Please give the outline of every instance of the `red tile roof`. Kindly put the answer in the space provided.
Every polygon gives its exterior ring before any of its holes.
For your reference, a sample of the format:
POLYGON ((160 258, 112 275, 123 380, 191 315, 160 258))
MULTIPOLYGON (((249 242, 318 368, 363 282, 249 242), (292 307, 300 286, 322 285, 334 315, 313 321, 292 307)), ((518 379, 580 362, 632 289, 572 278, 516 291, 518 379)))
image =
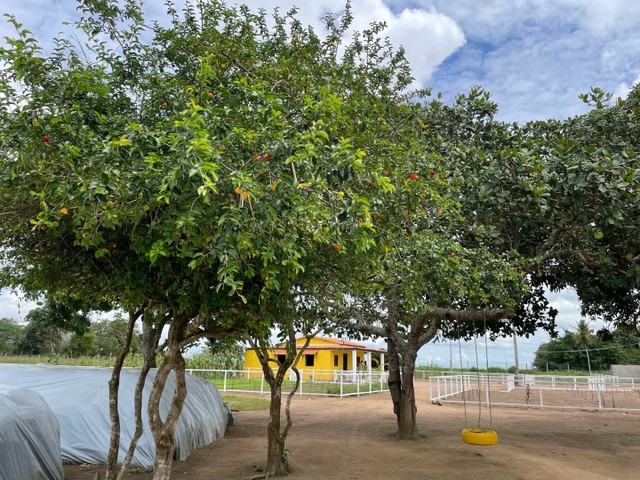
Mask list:
MULTIPOLYGON (((376 353, 387 353, 387 349, 380 349, 369 347, 359 343, 335 338, 325 337, 315 337, 315 340, 322 340, 320 341, 330 342, 326 344, 320 344, 310 343, 305 351, 310 352, 322 350, 355 350, 376 353)), ((274 354, 277 355, 286 354, 282 344, 274 349, 274 354)), ((305 339, 303 338, 297 338, 297 347, 300 348, 304 345, 305 339)))

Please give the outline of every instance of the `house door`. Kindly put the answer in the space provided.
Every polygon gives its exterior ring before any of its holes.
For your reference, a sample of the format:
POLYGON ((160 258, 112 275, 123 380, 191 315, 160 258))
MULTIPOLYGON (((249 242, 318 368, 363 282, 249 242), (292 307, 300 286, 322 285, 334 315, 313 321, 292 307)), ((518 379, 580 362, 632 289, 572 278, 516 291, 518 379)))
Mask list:
POLYGON ((345 353, 343 355, 343 370, 348 370, 348 355, 349 354, 345 353))

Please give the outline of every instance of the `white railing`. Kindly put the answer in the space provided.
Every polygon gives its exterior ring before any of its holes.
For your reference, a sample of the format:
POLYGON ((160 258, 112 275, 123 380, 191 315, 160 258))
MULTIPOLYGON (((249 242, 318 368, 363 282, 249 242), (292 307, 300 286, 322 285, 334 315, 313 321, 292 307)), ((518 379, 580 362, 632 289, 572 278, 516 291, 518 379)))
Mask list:
POLYGON ((599 410, 640 411, 640 378, 621 378, 604 375, 580 376, 513 375, 507 374, 464 373, 459 375, 437 376, 429 377, 430 387, 430 402, 435 403, 465 403, 471 401, 480 401, 487 405, 538 408, 599 410))
MULTIPOLYGON (((388 391, 387 380, 387 372, 375 371, 312 370, 299 369, 301 380, 296 395, 318 395, 343 397, 388 391)), ((262 369, 232 370, 186 369, 187 373, 201 377, 216 385, 221 392, 240 392, 266 394, 270 393, 270 387, 264 378, 262 369)), ((291 389, 295 380, 295 373, 291 371, 282 390, 291 389)))

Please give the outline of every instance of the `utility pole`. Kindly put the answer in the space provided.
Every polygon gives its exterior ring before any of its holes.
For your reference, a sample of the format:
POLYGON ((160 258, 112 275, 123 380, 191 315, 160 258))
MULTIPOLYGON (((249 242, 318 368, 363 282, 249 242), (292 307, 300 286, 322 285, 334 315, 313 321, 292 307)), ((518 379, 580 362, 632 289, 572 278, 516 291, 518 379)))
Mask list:
POLYGON ((515 378, 515 385, 519 384, 518 380, 519 374, 519 362, 518 349, 517 338, 517 334, 514 332, 513 336, 514 346, 515 372, 514 370, 515 378))

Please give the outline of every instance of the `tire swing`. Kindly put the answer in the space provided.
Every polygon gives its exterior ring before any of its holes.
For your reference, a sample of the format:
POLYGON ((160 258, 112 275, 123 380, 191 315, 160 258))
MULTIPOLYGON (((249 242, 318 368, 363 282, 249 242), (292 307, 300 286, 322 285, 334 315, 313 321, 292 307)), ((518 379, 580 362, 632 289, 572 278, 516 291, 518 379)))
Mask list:
MULTIPOLYGON (((477 336, 474 337, 474 343, 476 362, 476 380, 478 391, 478 417, 475 427, 470 427, 468 419, 466 398, 465 394, 466 388, 466 382, 463 374, 462 379, 463 384, 462 393, 462 398, 464 407, 465 423, 465 427, 462 431, 462 439, 464 443, 472 445, 485 446, 494 445, 498 443, 498 436, 492 425, 492 408, 490 396, 490 387, 486 325, 486 312, 483 310, 483 319, 485 335, 485 353, 487 377, 486 376, 487 397, 487 401, 489 412, 489 428, 486 428, 481 425, 482 411, 482 401, 480 397, 481 387, 481 379, 479 371, 477 336)), ((458 340, 460 364, 460 370, 463 371, 460 334, 459 327, 459 315, 458 317, 458 340)))

